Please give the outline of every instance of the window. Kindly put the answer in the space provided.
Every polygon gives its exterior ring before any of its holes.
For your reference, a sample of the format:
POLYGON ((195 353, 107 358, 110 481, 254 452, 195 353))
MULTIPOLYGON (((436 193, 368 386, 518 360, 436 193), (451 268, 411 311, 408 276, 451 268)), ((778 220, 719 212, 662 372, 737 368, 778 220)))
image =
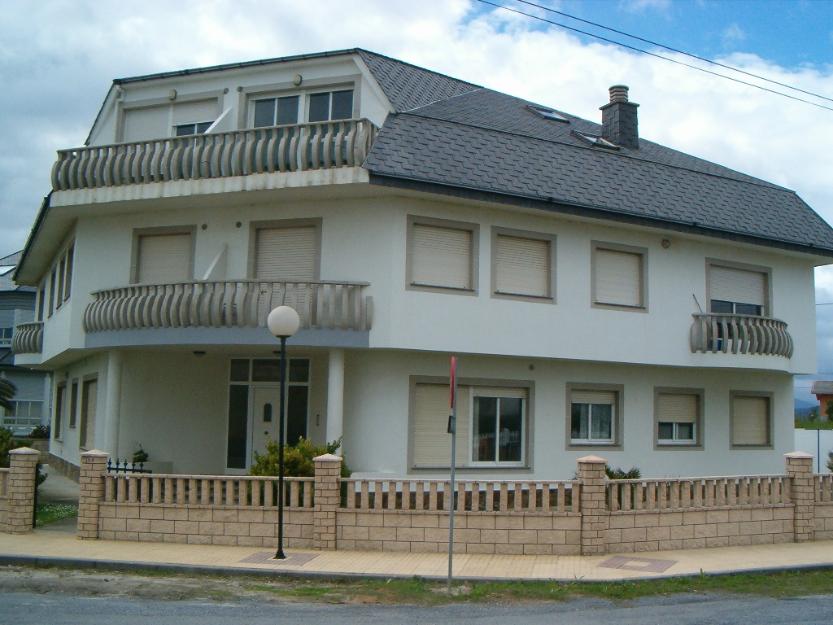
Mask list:
POLYGON ((64 256, 62 256, 59 262, 58 267, 58 284, 56 301, 55 305, 59 309, 63 302, 64 284, 66 269, 66 261, 64 256))
POLYGON ((186 136, 199 134, 203 134, 206 132, 213 122, 208 120, 207 122, 203 122, 182 124, 175 126, 175 136, 186 136))
POLYGON ((300 96, 296 95, 282 97, 261 99, 254 102, 254 127, 265 127, 277 125, 297 124, 299 119, 299 108, 300 96))
POLYGON ((13 329, 12 327, 0 327, 0 346, 9 345, 11 344, 13 329))
POLYGON ((308 122, 315 122, 333 120, 348 119, 352 118, 353 102, 353 89, 320 93, 314 93, 309 95, 308 113, 308 122))
POLYGON ((57 270, 54 266, 50 274, 49 283, 50 283, 49 290, 49 317, 51 317, 55 309, 56 283, 57 270))
POLYGON ((616 307, 630 309, 646 309, 645 278, 646 251, 623 246, 594 243, 592 254, 592 301, 593 305, 616 307))
POLYGON ((553 281, 553 237, 528 236, 508 231, 493 230, 493 291, 495 295, 534 298, 552 299, 554 294, 553 281))
POLYGON ((29 430, 41 424, 43 406, 43 402, 39 400, 13 400, 11 403, 11 410, 6 413, 2 420, 3 426, 19 429, 29 430))
POLYGON ((289 221, 284 223, 266 224, 253 224, 254 245, 251 275, 257 280, 287 280, 310 281, 317 280, 319 276, 320 238, 320 222, 289 221))
POLYGON ((54 417, 53 438, 60 441, 62 432, 62 419, 63 415, 66 386, 65 384, 59 384, 56 389, 56 396, 54 408, 54 417))
POLYGON ((78 399, 79 385, 77 380, 72 380, 70 397, 69 418, 69 428, 74 429, 76 426, 77 415, 78 399))
POLYGON ((702 391, 667 389, 655 389, 655 398, 656 446, 697 446, 702 439, 701 430, 701 417, 702 391))
MULTIPOLYGON (((456 458, 460 466, 526 466, 527 460, 526 444, 530 387, 491 387, 468 384, 460 381, 457 391, 457 437, 456 458)), ((448 382, 426 381, 412 377, 411 385, 410 426, 409 449, 411 466, 415 468, 442 468, 450 466, 450 437, 447 432, 448 419, 451 412, 448 382)))
POLYGON ((40 285, 37 296, 38 303, 37 304, 37 321, 44 321, 44 310, 46 295, 46 281, 44 280, 40 285))
POLYGON ((192 100, 183 100, 179 98, 173 102, 152 106, 125 108, 123 113, 121 131, 121 142, 134 142, 167 137, 200 134, 205 132, 217 118, 219 113, 219 99, 215 97, 207 97, 202 99, 192 100))
POLYGON ((66 253, 65 277, 64 284, 64 292, 63 297, 64 301, 69 300, 71 293, 71 287, 73 274, 74 256, 74 244, 70 245, 66 253))
POLYGON ((733 448, 757 448, 768 447, 772 446, 771 433, 771 397, 765 394, 734 392, 731 395, 731 444, 733 448))
POLYGON ((515 391, 499 389, 487 389, 475 387, 472 390, 472 446, 471 456, 472 462, 507 463, 519 464, 523 462, 523 455, 525 399, 526 392, 522 390, 515 391))
POLYGON ((528 105, 529 109, 537 114, 542 117, 550 120, 569 123, 569 119, 551 109, 544 107, 536 106, 532 105, 528 105))
POLYGON ((193 254, 193 239, 191 231, 179 231, 174 230, 167 232, 149 233, 138 233, 135 238, 133 283, 155 284, 191 281, 193 272, 192 266, 193 254))
POLYGON ((768 306, 769 277, 767 270, 753 270, 715 264, 710 262, 707 269, 709 308, 711 313, 720 313, 762 316, 767 314, 768 306))
POLYGON ((577 131, 573 131, 573 135, 593 146, 613 150, 618 150, 620 147, 600 136, 583 133, 577 131))
POLYGON ((82 387, 81 408, 81 420, 79 438, 79 443, 82 448, 87 449, 92 449, 95 445, 95 429, 97 406, 97 379, 84 380, 82 387))
POLYGON ((409 223, 408 244, 408 286, 413 287, 422 287, 468 291, 476 291, 477 285, 476 273, 477 239, 478 230, 477 225, 412 218, 409 223))
POLYGON ((600 385, 581 385, 567 384, 568 410, 568 436, 569 446, 583 447, 587 446, 620 447, 622 438, 622 422, 621 417, 622 391, 620 386, 600 385))

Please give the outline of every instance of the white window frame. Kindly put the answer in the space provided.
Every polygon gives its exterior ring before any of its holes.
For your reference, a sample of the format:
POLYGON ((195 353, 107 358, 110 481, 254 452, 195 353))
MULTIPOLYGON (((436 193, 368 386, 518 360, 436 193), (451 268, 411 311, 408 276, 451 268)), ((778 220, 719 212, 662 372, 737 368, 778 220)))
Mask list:
MULTIPOLYGON (((707 258, 705 275, 706 279, 705 290, 705 297, 707 310, 712 313, 711 302, 711 275, 713 267, 717 267, 755 273, 763 274, 765 282, 764 302, 760 316, 762 318, 770 318, 772 315, 772 302, 773 298, 772 287, 772 271, 770 267, 741 263, 713 258, 707 258)), ((734 312, 738 304, 746 305, 744 302, 730 301, 734 312)))
POLYGON ((291 91, 259 94, 251 96, 248 100, 248 106, 247 125, 249 129, 254 129, 269 128, 270 126, 263 126, 255 127, 255 108, 256 102, 267 100, 274 100, 275 104, 272 116, 272 127, 276 125, 277 107, 277 102, 280 98, 297 96, 299 98, 297 116, 295 124, 281 124, 284 126, 290 126, 305 123, 306 116, 305 91, 293 90, 291 91))
MULTIPOLYGON (((277 100, 280 98, 296 96, 299 98, 298 109, 298 117, 295 124, 282 124, 286 126, 311 123, 325 123, 325 121, 346 121, 346 119, 354 119, 357 113, 357 102, 358 90, 355 82, 350 81, 339 86, 322 86, 306 89, 271 90, 249 94, 246 100, 246 124, 248 129, 256 129, 254 125, 255 119, 255 103, 264 100, 275 100, 276 105, 273 111, 273 126, 275 125, 277 110, 277 100), (343 120, 332 120, 332 95, 329 99, 328 119, 320 122, 309 122, 309 116, 310 96, 315 94, 339 92, 342 91, 353 91, 351 116, 343 120)), ((271 126, 263 126, 257 128, 267 128, 271 126)))
MULTIPOLYGON (((508 389, 502 389, 498 387, 469 386, 469 439, 467 447, 469 451, 468 464, 473 467, 525 467, 527 452, 527 429, 529 394, 530 390, 526 388, 508 389), (476 398, 494 398, 498 400, 498 409, 497 418, 499 423, 500 415, 500 398, 521 399, 521 457, 518 461, 482 460, 474 460, 474 422, 475 402, 476 398), (521 392, 525 393, 526 397, 516 397, 521 392)), ((499 457, 499 438, 500 434, 498 430, 495 448, 497 457, 499 457)))
MULTIPOLYGON (((613 445, 616 439, 616 400, 609 403, 592 403, 576 402, 571 400, 571 406, 570 421, 572 422, 572 407, 575 405, 584 405, 588 406, 588 419, 587 428, 588 432, 592 432, 593 414, 593 410, 594 406, 611 406, 611 434, 610 438, 598 439, 590 437, 586 438, 574 438, 571 433, 570 443, 573 445, 613 445)), ((572 430, 572 423, 571 424, 571 432, 572 430)))
POLYGON ((703 389, 698 388, 654 387, 654 442, 655 448, 659 449, 671 447, 689 449, 703 449, 703 444, 704 401, 705 393, 703 389), (660 420, 659 409, 659 399, 660 395, 687 395, 696 397, 697 413, 693 422, 693 439, 677 439, 677 427, 681 422, 660 420), (674 438, 670 439, 659 438, 659 423, 673 423, 674 438))
POLYGON ((329 87, 306 91, 304 94, 304 117, 305 123, 324 123, 328 121, 344 121, 347 119, 352 119, 355 113, 356 90, 355 86, 345 87, 329 87), (352 91, 351 113, 350 117, 344 119, 334 120, 332 118, 333 92, 352 91), (315 122, 309 122, 309 112, 311 96, 326 93, 330 94, 328 102, 328 119, 315 122))
MULTIPOLYGON (((622 450, 624 437, 624 386, 615 384, 575 383, 566 384, 566 416, 565 420, 566 430, 566 450, 584 450, 590 448, 597 448, 603 450, 622 450), (573 394, 583 392, 596 392, 611 393, 615 396, 612 403, 611 424, 611 439, 588 439, 572 438, 572 405, 579 404, 594 405, 583 402, 573 402, 573 394)), ((588 433, 591 432, 591 423, 588 423, 588 433)))
POLYGON ((14 328, 11 326, 0 327, 0 346, 6 346, 11 345, 14 328))

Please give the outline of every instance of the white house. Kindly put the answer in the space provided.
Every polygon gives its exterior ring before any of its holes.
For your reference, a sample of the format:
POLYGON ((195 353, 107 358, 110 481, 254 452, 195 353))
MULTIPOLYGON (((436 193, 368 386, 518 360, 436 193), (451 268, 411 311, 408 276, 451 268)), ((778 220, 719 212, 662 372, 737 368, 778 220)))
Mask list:
POLYGON ((53 190, 40 211, 14 279, 38 289, 37 321, 20 328, 15 345, 18 362, 53 373, 53 454, 75 464, 82 449, 97 447, 124 459, 142 445, 156 470, 195 473, 243 473, 277 427, 277 343, 264 327, 269 309, 284 302, 300 310, 304 328, 289 341, 288 437, 308 436, 318 443, 343 437, 347 462, 357 473, 438 476, 449 466, 447 387, 449 354, 460 356, 459 458, 464 476, 571 478, 577 457, 593 452, 649 476, 780 472, 793 443, 793 376, 815 370, 814 268, 833 258, 833 231, 794 192, 639 138, 636 107, 623 86, 600 95, 602 125, 357 48, 114 80, 83 147, 59 151, 52 173, 53 190))

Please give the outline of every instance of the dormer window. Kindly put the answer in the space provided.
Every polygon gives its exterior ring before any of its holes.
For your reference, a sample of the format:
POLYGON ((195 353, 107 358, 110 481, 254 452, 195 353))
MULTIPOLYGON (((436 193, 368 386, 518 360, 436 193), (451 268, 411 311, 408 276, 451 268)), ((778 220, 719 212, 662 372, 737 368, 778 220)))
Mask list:
POLYGON ((308 122, 314 122, 345 119, 350 119, 352 116, 353 104, 353 90, 344 90, 320 93, 309 94, 308 122))
POLYGON ((353 89, 345 90, 329 91, 262 98, 253 101, 253 111, 252 126, 256 128, 296 124, 306 122, 312 123, 332 120, 349 119, 353 117, 353 89))
POLYGON ((277 125, 298 124, 299 104, 300 96, 296 95, 290 96, 262 99, 255 101, 254 106, 254 127, 265 127, 277 125))

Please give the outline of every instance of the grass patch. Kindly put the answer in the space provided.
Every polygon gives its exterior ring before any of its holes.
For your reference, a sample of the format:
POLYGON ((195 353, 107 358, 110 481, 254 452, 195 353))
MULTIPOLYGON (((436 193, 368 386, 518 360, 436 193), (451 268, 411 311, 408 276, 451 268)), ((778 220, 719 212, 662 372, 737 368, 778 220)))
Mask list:
POLYGON ((77 505, 67 504, 48 504, 38 504, 36 512, 36 526, 39 527, 65 519, 77 516, 78 510, 77 505))
POLYGON ((369 580, 297 581, 272 585, 268 583, 246 584, 247 589, 288 599, 345 603, 409 604, 432 605, 455 603, 496 603, 561 601, 589 597, 617 601, 625 601, 648 597, 682 594, 722 593, 765 596, 779 598, 831 593, 833 586, 833 570, 814 570, 765 574, 759 573, 713 576, 704 575, 656 580, 614 582, 514 582, 470 582, 454 584, 451 595, 447 595, 445 584, 416 578, 411 579, 369 580))
POLYGON ((795 419, 795 429, 820 430, 833 430, 833 420, 822 421, 818 420, 800 419, 795 419))

